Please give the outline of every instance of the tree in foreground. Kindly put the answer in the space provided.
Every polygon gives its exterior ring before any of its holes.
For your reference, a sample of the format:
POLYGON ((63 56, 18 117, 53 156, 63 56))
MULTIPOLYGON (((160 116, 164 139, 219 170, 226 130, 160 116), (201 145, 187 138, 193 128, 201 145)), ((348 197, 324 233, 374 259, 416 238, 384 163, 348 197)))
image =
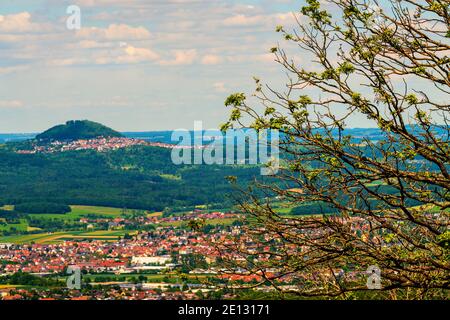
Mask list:
POLYGON ((276 60, 286 71, 288 79, 285 89, 277 90, 256 80, 256 92, 250 100, 242 93, 232 94, 225 103, 232 108, 230 120, 223 128, 251 127, 257 129, 279 129, 282 137, 280 144, 282 154, 280 171, 273 177, 275 182, 257 182, 239 201, 246 218, 244 232, 223 242, 219 247, 231 269, 241 268, 260 277, 259 285, 270 284, 279 292, 308 297, 371 297, 415 299, 449 297, 450 269, 449 257, 450 173, 449 119, 450 13, 448 0, 393 0, 381 7, 369 0, 307 0, 300 14, 296 15, 297 25, 293 30, 277 27, 287 44, 272 48, 276 60), (280 214, 275 207, 280 202, 291 207, 312 208, 310 213, 324 213, 319 215, 288 216, 280 214), (380 128, 378 136, 351 136, 347 126, 357 126, 380 128), (381 283, 367 272, 381 272, 381 283), (291 58, 300 54, 302 63, 291 58), (294 46, 295 56, 287 53, 294 46), (268 197, 259 196, 264 191, 268 197))

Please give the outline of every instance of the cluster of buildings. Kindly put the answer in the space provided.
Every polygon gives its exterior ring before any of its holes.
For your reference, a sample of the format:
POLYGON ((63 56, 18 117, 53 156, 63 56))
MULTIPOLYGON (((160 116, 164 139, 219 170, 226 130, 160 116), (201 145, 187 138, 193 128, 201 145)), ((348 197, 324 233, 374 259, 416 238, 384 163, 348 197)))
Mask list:
POLYGON ((189 146, 183 146, 157 142, 149 142, 144 140, 120 137, 113 137, 109 138, 101 137, 93 139, 83 139, 71 141, 53 141, 47 144, 34 144, 30 150, 20 150, 16 153, 23 154, 48 153, 71 151, 88 150, 94 150, 98 152, 102 152, 110 150, 115 150, 139 145, 165 148, 170 149, 189 149, 193 147, 189 146))
MULTIPOLYGON (((0 299, 137 299, 199 299, 208 294, 220 291, 224 288, 236 285, 252 285, 265 281, 261 273, 249 273, 246 267, 249 256, 253 255, 254 262, 271 262, 272 267, 265 270, 265 276, 276 280, 279 286, 293 290, 302 282, 325 276, 329 269, 320 274, 285 273, 277 267, 276 261, 279 257, 268 254, 277 243, 277 237, 264 230, 260 230, 266 244, 255 243, 253 237, 246 231, 246 227, 239 224, 230 224, 216 225, 208 232, 197 231, 178 221, 199 220, 236 219, 240 216, 234 213, 213 212, 207 213, 195 211, 185 215, 173 216, 136 215, 128 218, 119 217, 110 221, 118 226, 128 223, 151 224, 155 226, 154 230, 146 231, 141 230, 130 238, 125 238, 112 242, 96 240, 67 240, 53 244, 0 244, 0 299), (58 279, 63 282, 59 291, 43 287, 1 286, 3 277, 9 277, 21 272, 48 279, 58 279), (84 287, 80 290, 72 290, 63 285, 68 276, 67 271, 68 266, 77 266, 88 280, 84 281, 84 287), (224 260, 237 262, 233 270, 227 269, 223 264, 224 260), (241 246, 235 250, 232 245, 241 246), (232 250, 221 250, 228 247, 232 250)), ((353 218, 347 221, 350 231, 368 233, 368 227, 363 219, 353 218)), ((292 255, 308 253, 308 247, 298 247, 284 243, 284 248, 292 255)), ((360 271, 347 272, 345 274, 346 279, 355 280, 362 275, 360 271)), ((81 218, 80 221, 95 226, 100 220, 81 218)), ((263 286, 257 289, 268 291, 273 290, 272 286, 263 286)), ((341 277, 345 270, 333 270, 341 277)))
MULTIPOLYGON (((187 227, 181 227, 171 223, 197 217, 198 214, 193 213, 186 216, 162 217, 145 216, 141 217, 133 217, 133 219, 141 219, 143 224, 152 223, 158 226, 153 231, 141 231, 130 239, 122 239, 112 242, 97 240, 68 240, 53 244, 20 244, 4 243, 0 244, 0 299, 56 298, 123 299, 197 299, 200 292, 209 292, 219 289, 209 284, 190 283, 190 279, 195 279, 199 276, 205 279, 211 276, 216 277, 220 270, 216 262, 220 254, 214 244, 225 239, 229 233, 239 231, 239 226, 216 226, 214 232, 209 233, 197 232, 187 227), (39 277, 64 280, 68 277, 67 270, 68 266, 77 266, 88 278, 96 280, 86 284, 91 288, 87 290, 69 290, 63 286, 60 290, 47 290, 48 288, 31 287, 26 289, 16 286, 1 287, 2 277, 7 277, 19 273, 26 273, 39 277), (164 277, 174 278, 183 271, 189 278, 179 282, 167 281, 164 277), (202 257, 202 263, 198 266, 194 264, 184 265, 191 256, 202 257), (115 280, 102 282, 103 277, 109 277, 115 280), (159 278, 143 279, 149 275, 159 278), (140 279, 138 282, 129 279, 140 279)), ((204 219, 217 219, 236 218, 236 214, 215 212, 201 214, 204 219)), ((95 225, 96 221, 82 217, 83 222, 95 225)), ((113 220, 118 225, 125 222, 122 217, 113 220)))
POLYGON ((228 213, 218 212, 203 213, 199 215, 196 210, 191 213, 180 215, 176 215, 165 217, 150 217, 149 219, 151 223, 156 224, 161 224, 174 223, 184 221, 189 221, 194 220, 200 217, 207 222, 209 220, 215 220, 236 219, 237 215, 233 212, 226 212, 228 213))
POLYGON ((65 241, 55 244, 31 244, 21 245, 4 243, 0 245, 0 258, 3 262, 0 266, 0 275, 11 274, 21 271, 38 275, 46 275, 63 272, 67 266, 74 265, 93 273, 109 273, 122 274, 135 273, 141 270, 161 270, 173 268, 177 265, 177 256, 191 254, 199 254, 205 257, 207 262, 212 263, 216 260, 217 254, 213 243, 220 238, 220 234, 206 234, 196 233, 188 229, 180 229, 172 227, 162 227, 150 232, 143 232, 130 239, 123 239, 113 242, 108 242, 99 240, 87 241, 65 241))
POLYGON ((80 290, 73 290, 63 289, 56 292, 51 289, 25 289, 21 288, 7 289, 0 289, 0 300, 87 300, 198 300, 203 296, 198 293, 169 290, 147 288, 136 285, 118 285, 105 288, 93 288, 87 293, 80 290))

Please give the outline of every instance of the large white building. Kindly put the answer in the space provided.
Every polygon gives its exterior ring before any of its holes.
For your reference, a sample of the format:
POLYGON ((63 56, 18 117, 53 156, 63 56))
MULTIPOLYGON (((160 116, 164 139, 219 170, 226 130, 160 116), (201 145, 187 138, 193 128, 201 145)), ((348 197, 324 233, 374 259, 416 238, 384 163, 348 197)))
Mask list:
POLYGON ((151 257, 145 256, 141 257, 133 257, 131 261, 132 265, 165 265, 170 262, 171 262, 172 258, 169 256, 153 256, 151 257))

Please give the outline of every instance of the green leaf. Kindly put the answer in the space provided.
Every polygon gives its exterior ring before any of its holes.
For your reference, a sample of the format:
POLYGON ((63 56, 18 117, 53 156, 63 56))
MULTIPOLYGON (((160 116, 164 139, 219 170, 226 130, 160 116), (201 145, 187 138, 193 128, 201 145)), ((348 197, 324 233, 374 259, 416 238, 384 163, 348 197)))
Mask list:
POLYGON ((236 93, 231 95, 226 99, 225 104, 225 106, 241 106, 246 99, 246 97, 244 93, 236 93))

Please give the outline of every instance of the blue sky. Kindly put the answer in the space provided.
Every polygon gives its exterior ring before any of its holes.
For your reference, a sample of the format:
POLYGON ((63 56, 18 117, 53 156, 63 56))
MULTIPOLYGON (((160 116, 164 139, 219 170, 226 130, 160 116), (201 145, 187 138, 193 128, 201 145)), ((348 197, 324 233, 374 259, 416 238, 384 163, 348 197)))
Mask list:
MULTIPOLYGON (((281 90, 286 80, 284 70, 276 63, 269 49, 279 43, 286 45, 274 28, 279 24, 289 28, 295 25, 294 14, 305 4, 304 0, 71 0, 1 0, 0 5, 0 132, 36 132, 71 119, 87 119, 100 122, 120 131, 140 131, 167 130, 183 128, 192 129, 195 120, 202 120, 205 128, 216 128, 227 119, 229 110, 224 107, 224 100, 230 93, 239 92, 252 93, 254 88, 253 75, 281 90), (79 5, 82 14, 80 30, 68 30, 66 26, 68 5, 79 5)), ((370 125, 363 117, 356 117, 349 126, 358 127, 370 125)), ((306 56, 295 53, 295 61, 311 66, 311 60, 306 56)))
POLYGON ((0 132, 40 131, 69 119, 88 119, 104 123, 118 130, 160 130, 192 127, 195 120, 203 120, 205 127, 215 128, 226 120, 228 112, 223 103, 227 95, 236 91, 253 91, 253 76, 281 83, 283 74, 268 50, 280 40, 274 30, 277 24, 293 25, 292 13, 301 7, 301 2, 288 0, 237 1, 207 0, 92 0, 65 1, 57 0, 1 0, 0 8, 0 132), (73 4, 78 5, 82 11, 81 31, 66 29, 67 7, 73 4))

